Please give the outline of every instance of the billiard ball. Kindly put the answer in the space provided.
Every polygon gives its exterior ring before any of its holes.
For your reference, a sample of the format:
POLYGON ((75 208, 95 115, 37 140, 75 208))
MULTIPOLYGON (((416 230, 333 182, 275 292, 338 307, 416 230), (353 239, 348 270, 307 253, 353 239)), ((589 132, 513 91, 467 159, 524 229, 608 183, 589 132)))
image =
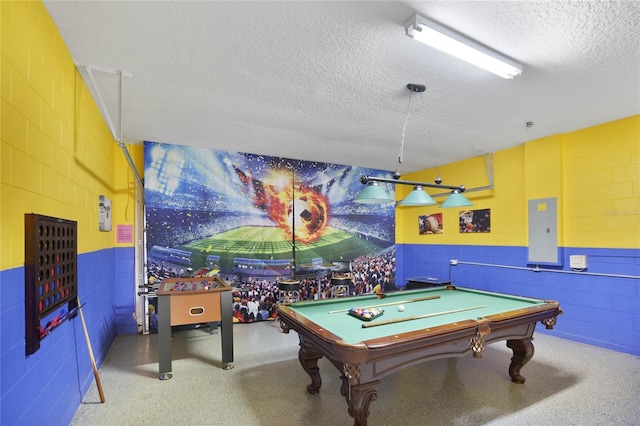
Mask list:
POLYGON ((405 308, 404 305, 399 305, 398 307, 398 311, 403 312, 405 308))

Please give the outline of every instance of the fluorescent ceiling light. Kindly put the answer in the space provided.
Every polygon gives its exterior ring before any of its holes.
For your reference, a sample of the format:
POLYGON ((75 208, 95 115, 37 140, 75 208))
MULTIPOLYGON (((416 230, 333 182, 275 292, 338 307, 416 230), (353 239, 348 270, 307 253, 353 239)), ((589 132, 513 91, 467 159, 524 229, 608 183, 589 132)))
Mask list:
POLYGON ((507 57, 484 46, 435 22, 421 16, 417 15, 405 22, 406 34, 416 40, 491 72, 506 79, 512 79, 522 73, 522 66, 507 57))

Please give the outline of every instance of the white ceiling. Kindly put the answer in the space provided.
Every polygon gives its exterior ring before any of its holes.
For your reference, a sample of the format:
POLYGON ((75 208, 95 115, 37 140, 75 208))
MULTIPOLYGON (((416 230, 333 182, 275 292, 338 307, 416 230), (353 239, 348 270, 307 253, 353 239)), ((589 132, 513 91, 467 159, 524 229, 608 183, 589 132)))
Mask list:
MULTIPOLYGON (((640 113, 640 1, 428 1, 416 2, 240 1, 44 1, 76 63, 101 69, 123 71, 121 140, 132 144, 146 140, 390 170, 396 169, 410 93, 406 83, 425 84, 425 109, 415 95, 406 134, 401 174, 434 166, 433 141, 437 164, 445 164, 518 145, 537 138, 575 130, 640 113), (507 81, 421 44, 405 35, 404 22, 417 12, 483 43, 523 64, 523 75, 507 81), (536 123, 527 129, 527 120, 536 123)), ((112 117, 117 118, 117 74, 98 71, 93 73, 112 117)))

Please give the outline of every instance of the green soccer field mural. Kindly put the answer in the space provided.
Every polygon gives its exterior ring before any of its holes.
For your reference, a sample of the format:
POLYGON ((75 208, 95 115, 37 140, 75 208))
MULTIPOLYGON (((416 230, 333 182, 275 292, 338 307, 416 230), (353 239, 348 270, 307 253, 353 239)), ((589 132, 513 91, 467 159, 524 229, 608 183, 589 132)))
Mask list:
MULTIPOLYGON (((363 188, 359 178, 364 175, 384 176, 389 173, 363 168, 152 142, 144 142, 145 181, 147 276, 156 280, 168 277, 220 274, 230 281, 241 283, 256 280, 277 280, 319 273, 336 261, 351 261, 362 285, 384 279, 388 286, 395 274, 395 221, 393 205, 356 205, 352 200, 363 188)), ((393 186, 386 188, 393 195, 393 186)))

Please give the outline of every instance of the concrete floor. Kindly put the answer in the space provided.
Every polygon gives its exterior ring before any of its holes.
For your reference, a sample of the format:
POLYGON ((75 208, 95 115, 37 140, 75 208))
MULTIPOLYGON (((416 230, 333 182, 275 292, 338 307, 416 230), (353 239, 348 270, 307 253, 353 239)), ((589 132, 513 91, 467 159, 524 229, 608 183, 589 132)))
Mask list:
MULTIPOLYGON (((234 325, 234 370, 221 370, 220 334, 209 335, 206 328, 175 331, 173 341, 173 379, 162 381, 158 379, 157 334, 118 336, 99 371, 106 402, 101 404, 94 381, 71 424, 80 426, 99 425, 285 425, 353 425, 344 399, 340 394, 340 374, 334 366, 324 359, 318 361, 323 382, 319 395, 308 395, 305 386, 311 381, 297 360, 298 338, 297 333, 283 334, 274 322, 234 325)), ((535 355, 520 373, 528 380, 522 385, 512 383, 507 372, 512 352, 502 342, 489 345, 480 359, 470 357, 436 360, 406 369, 384 378, 378 388, 378 398, 370 404, 369 425, 596 425, 640 425, 640 358, 558 338, 537 331, 534 335, 535 355)))

